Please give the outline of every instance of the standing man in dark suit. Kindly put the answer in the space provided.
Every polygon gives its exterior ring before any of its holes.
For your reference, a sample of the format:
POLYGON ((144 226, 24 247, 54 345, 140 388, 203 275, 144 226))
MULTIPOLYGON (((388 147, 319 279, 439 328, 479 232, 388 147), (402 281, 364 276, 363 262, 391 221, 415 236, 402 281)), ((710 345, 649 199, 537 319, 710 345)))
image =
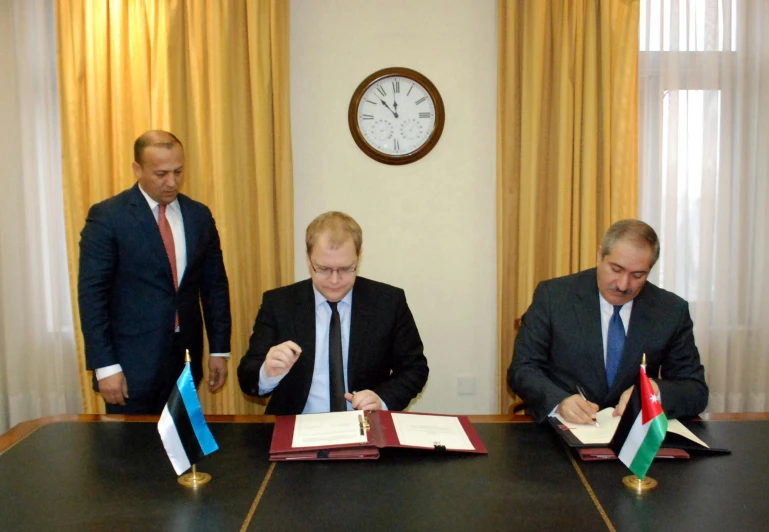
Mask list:
POLYGON ((228 282, 223 262, 218 233, 211 212, 206 206, 179 193, 183 175, 184 153, 181 142, 168 131, 147 131, 134 144, 133 171, 138 181, 132 188, 92 206, 81 234, 78 290, 81 324, 85 345, 87 368, 94 370, 94 387, 105 399, 107 413, 160 414, 184 366, 184 351, 189 348, 193 376, 198 384, 202 378, 203 338, 202 303, 211 354, 209 358, 209 388, 213 393, 226 382, 231 328, 228 282))
POLYGON ((532 304, 523 317, 515 342, 513 359, 508 371, 508 384, 526 403, 528 412, 539 422, 556 413, 572 423, 591 423, 599 409, 617 405, 613 415, 621 415, 629 399, 644 353, 647 360, 647 373, 668 417, 696 416, 707 407, 708 391, 693 334, 693 326, 686 300, 646 282, 648 275, 659 257, 659 241, 653 228, 638 220, 623 220, 611 225, 597 253, 597 268, 540 283, 535 291, 532 304), (577 391, 580 385, 584 392, 584 400, 577 391))
POLYGON ((248 351, 240 363, 238 375, 241 388, 247 395, 272 396, 265 413, 280 415, 349 410, 403 410, 425 385, 428 375, 428 367, 420 337, 403 290, 356 276, 361 259, 362 233, 360 226, 347 214, 329 211, 312 221, 306 231, 306 259, 311 279, 266 292, 256 319, 248 351))

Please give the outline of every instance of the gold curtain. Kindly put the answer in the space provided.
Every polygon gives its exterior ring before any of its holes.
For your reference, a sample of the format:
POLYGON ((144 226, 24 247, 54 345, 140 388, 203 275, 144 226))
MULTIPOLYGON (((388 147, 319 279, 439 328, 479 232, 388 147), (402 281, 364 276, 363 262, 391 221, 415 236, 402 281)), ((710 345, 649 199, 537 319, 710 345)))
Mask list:
MULTIPOLYGON (((56 7, 66 229, 74 313, 79 317, 76 297, 79 234, 90 206, 135 184, 131 169, 133 140, 146 129, 172 130, 184 143, 186 159, 182 192, 211 207, 219 229, 230 288, 233 323, 230 377, 223 390, 212 396, 203 385, 199 393, 205 412, 213 414, 259 414, 264 409, 241 394, 234 371, 245 350, 263 290, 293 282, 293 199, 289 107, 289 2, 282 0, 138 0, 114 2, 99 0, 57 0, 56 7)), ((104 412, 103 400, 91 390, 91 374, 85 371, 82 337, 77 330, 85 413, 104 412)))
POLYGON ((598 242, 606 228, 615 220, 637 216, 638 135, 638 44, 639 0, 499 0, 498 7, 497 220, 499 369, 501 389, 500 412, 507 412, 512 402, 506 377, 515 339, 515 322, 527 309, 538 281, 560 276, 594 266, 598 242))

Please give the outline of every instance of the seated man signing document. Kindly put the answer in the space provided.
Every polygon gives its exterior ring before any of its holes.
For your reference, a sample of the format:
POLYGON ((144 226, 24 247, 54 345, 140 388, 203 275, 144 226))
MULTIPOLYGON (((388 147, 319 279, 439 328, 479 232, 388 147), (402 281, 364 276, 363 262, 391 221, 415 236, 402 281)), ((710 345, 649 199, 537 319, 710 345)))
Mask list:
POLYGON ((628 401, 645 352, 647 364, 646 371, 668 417, 694 416, 702 412, 708 403, 708 390, 693 333, 687 301, 646 281, 659 256, 659 242, 655 230, 640 220, 622 220, 612 225, 606 233, 597 255, 597 267, 571 275, 542 282, 536 288, 531 305, 525 314, 515 341, 513 359, 508 371, 508 384, 525 401, 528 413, 541 423, 549 415, 558 414, 566 421, 577 423, 592 423, 598 410, 615 406, 614 415, 621 415, 628 401))
POLYGON ((403 290, 357 276, 361 258, 362 230, 355 220, 341 212, 326 212, 311 222, 306 231, 306 257, 310 279, 264 293, 261 307, 256 318, 248 351, 239 364, 238 375, 241 388, 247 395, 271 397, 265 413, 279 415, 351 410, 403 410, 422 389, 428 379, 428 367, 422 342, 403 290))

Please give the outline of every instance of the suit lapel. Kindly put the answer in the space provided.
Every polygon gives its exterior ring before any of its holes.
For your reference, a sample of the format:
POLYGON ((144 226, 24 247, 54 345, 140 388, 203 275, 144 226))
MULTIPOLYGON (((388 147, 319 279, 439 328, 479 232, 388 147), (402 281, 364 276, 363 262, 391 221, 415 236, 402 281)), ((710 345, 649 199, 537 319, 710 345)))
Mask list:
POLYGON ((366 289, 365 280, 357 279, 353 289, 349 343, 348 350, 347 377, 349 388, 354 388, 354 377, 359 366, 362 362, 360 356, 364 349, 364 331, 372 330, 372 326, 371 322, 374 318, 370 303, 368 291, 366 289))
POLYGON ((304 385, 303 393, 306 399, 309 392, 315 366, 316 334, 315 301, 312 283, 309 279, 305 285, 300 287, 299 296, 295 302, 294 313, 294 327, 295 341, 302 349, 302 354, 300 358, 302 362, 301 367, 302 376, 301 381, 304 385))
POLYGON ((586 363, 591 369, 594 380, 592 384, 582 383, 590 387, 600 396, 605 396, 608 392, 608 386, 606 380, 606 375, 601 324, 600 306, 595 269, 592 275, 587 274, 576 292, 575 308, 582 337, 582 341, 589 358, 586 363))
POLYGON ((164 271, 167 275, 171 287, 173 287, 173 276, 170 263, 159 231, 157 222, 146 200, 139 189, 137 183, 132 189, 129 204, 129 210, 138 227, 149 247, 153 257, 164 271))
POLYGON ((652 328, 652 317, 654 305, 653 299, 645 288, 633 301, 632 309, 621 360, 614 383, 619 383, 623 381, 625 376, 629 374, 636 375, 641 362, 644 348, 644 341, 652 328))
POLYGON ((187 256, 185 274, 182 278, 179 287, 180 292, 184 287, 187 277, 186 273, 196 256, 199 250, 198 248, 202 232, 199 218, 195 216, 187 197, 180 194, 177 197, 181 212, 185 236, 186 252, 187 256))

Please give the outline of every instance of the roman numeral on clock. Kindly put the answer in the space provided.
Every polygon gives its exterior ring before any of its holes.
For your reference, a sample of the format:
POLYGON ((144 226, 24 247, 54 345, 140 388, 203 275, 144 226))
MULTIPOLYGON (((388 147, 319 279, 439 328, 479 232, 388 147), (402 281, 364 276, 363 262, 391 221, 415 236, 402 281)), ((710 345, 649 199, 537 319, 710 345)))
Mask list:
POLYGON ((431 113, 429 112, 420 112, 419 114, 419 118, 429 118, 431 117, 431 113))
POLYGON ((417 105, 418 105, 425 101, 426 99, 426 97, 423 97, 421 98, 414 103, 417 105))
POLYGON ((381 95, 382 96, 386 96, 386 92, 381 85, 377 85, 377 90, 381 95))

